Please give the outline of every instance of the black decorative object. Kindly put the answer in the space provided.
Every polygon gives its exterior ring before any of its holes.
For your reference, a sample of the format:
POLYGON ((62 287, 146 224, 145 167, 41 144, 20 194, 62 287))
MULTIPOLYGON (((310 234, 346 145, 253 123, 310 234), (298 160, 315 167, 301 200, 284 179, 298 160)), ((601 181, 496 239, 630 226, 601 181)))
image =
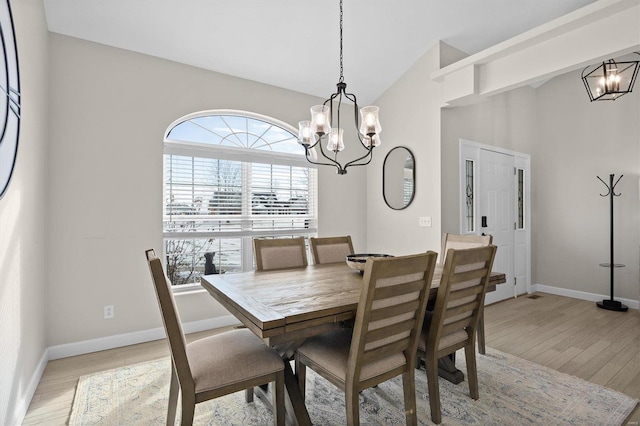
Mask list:
POLYGON ((304 148, 307 161, 313 164, 332 166, 336 167, 338 175, 346 175, 348 166, 363 166, 370 163, 373 155, 373 148, 380 145, 380 137, 381 127, 378 115, 380 109, 376 106, 367 106, 360 109, 360 119, 358 115, 358 105, 355 95, 346 91, 347 86, 344 81, 343 70, 343 0, 340 1, 340 75, 336 91, 321 105, 311 106, 311 120, 299 121, 299 142, 304 148), (342 165, 337 156, 345 147, 343 139, 344 130, 341 126, 341 107, 343 98, 354 103, 354 121, 358 140, 366 153, 342 165), (323 158, 320 162, 315 160, 311 150, 317 146, 323 158), (323 149, 322 142, 326 142, 327 154, 323 149), (338 102, 334 108, 334 100, 338 102))
POLYGON ((8 0, 1 0, 0 9, 0 38, 2 42, 2 58, 0 58, 0 70, 4 69, 4 73, 0 72, 0 194, 0 199, 4 195, 11 179, 13 172, 17 155, 20 126, 21 103, 20 98, 20 84, 17 49, 15 41, 15 35, 10 4, 8 0))
MULTIPOLYGON (((582 79, 591 101, 610 100, 614 100, 632 91, 640 66, 640 57, 638 60, 616 61, 612 59, 603 62, 596 67, 590 66, 584 69, 582 73, 582 79)), ((639 56, 640 52, 633 52, 639 56)))
POLYGON ((218 272, 214 263, 213 262, 213 257, 215 256, 216 252, 207 252, 204 254, 205 260, 205 269, 204 273, 205 275, 218 274, 218 272))
POLYGON ((626 265, 614 263, 614 198, 622 194, 615 194, 615 187, 623 176, 622 174, 614 183, 614 174, 610 174, 609 177, 609 184, 608 184, 598 176, 598 179, 607 187, 608 191, 606 194, 599 194, 604 197, 609 196, 610 200, 610 263, 603 263, 599 266, 610 268, 610 300, 605 299, 601 302, 596 303, 599 308, 616 311, 627 311, 628 307, 619 302, 614 300, 614 268, 623 267, 626 265))
POLYGON ((360 274, 363 274, 367 259, 372 258, 379 258, 394 257, 393 255, 385 254, 361 253, 363 254, 351 254, 346 257, 346 262, 349 267, 360 272, 360 274))

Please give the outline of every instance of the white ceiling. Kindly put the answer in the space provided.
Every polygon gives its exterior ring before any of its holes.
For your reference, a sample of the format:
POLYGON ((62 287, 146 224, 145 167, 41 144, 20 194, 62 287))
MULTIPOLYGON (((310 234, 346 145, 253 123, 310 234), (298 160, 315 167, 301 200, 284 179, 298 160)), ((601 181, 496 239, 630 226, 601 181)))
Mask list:
MULTIPOLYGON (((44 0, 48 25, 50 31, 134 51, 325 98, 333 92, 339 77, 339 2, 334 0, 44 0)), ((344 0, 344 77, 349 91, 356 94, 360 106, 373 102, 421 56, 440 39, 470 55, 595 1, 591 0, 344 0)))

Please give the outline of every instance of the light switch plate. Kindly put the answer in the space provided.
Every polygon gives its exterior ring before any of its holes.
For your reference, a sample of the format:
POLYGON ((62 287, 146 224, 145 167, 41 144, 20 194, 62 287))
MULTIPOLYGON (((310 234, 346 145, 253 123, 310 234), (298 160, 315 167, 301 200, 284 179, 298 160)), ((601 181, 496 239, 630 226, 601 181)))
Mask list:
POLYGON ((419 217, 419 226, 422 227, 431 227, 431 217, 419 217))

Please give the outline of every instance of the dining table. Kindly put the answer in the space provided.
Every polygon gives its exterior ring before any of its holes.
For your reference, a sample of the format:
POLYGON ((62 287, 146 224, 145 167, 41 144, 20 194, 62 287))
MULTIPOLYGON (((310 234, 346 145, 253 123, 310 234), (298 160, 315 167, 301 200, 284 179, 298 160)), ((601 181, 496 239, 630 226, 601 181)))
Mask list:
MULTIPOLYGON (((309 337, 342 328, 354 320, 363 282, 363 275, 357 270, 352 269, 345 263, 335 263, 308 266, 294 269, 203 275, 201 281, 202 287, 245 326, 277 351, 285 361, 292 359, 296 349, 309 337)), ((285 363, 285 388, 288 421, 294 424, 311 424, 309 416, 295 375, 289 362, 285 363)), ((455 382, 459 382, 461 373, 455 369, 454 360, 441 360, 440 375, 455 382)), ((430 289, 429 300, 435 300, 442 273, 442 265, 437 263, 430 289)), ((494 291, 497 285, 506 282, 505 273, 491 272, 488 291, 494 291)))

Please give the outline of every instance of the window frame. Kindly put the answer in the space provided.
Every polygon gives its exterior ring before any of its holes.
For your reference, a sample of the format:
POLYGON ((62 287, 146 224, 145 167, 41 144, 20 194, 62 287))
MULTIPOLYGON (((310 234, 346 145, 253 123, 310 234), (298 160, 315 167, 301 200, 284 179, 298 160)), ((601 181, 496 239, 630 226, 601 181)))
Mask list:
MULTIPOLYGON (((209 116, 234 116, 258 120, 276 126, 297 137, 298 130, 285 122, 263 115, 246 111, 222 109, 202 111, 189 114, 174 121, 165 131, 163 151, 162 206, 163 256, 167 259, 166 246, 168 239, 206 239, 239 238, 241 243, 241 271, 249 271, 253 269, 253 256, 252 241, 253 237, 312 236, 317 235, 318 215, 317 211, 318 187, 317 166, 308 162, 305 157, 303 149, 300 155, 245 147, 235 147, 216 145, 211 143, 187 141, 169 138, 169 134, 176 126, 195 118, 209 116), (252 196, 252 183, 248 176, 253 163, 290 167, 301 167, 309 170, 308 205, 307 214, 302 218, 292 215, 292 220, 309 218, 305 222, 306 227, 286 229, 256 230, 243 227, 239 230, 197 231, 172 232, 165 229, 168 216, 166 212, 166 199, 165 160, 167 155, 235 161, 241 162, 242 174, 242 214, 237 218, 242 221, 246 220, 265 219, 263 215, 252 214, 251 210, 252 196)), ((173 291, 184 291, 202 289, 199 282, 172 285, 173 291)))

